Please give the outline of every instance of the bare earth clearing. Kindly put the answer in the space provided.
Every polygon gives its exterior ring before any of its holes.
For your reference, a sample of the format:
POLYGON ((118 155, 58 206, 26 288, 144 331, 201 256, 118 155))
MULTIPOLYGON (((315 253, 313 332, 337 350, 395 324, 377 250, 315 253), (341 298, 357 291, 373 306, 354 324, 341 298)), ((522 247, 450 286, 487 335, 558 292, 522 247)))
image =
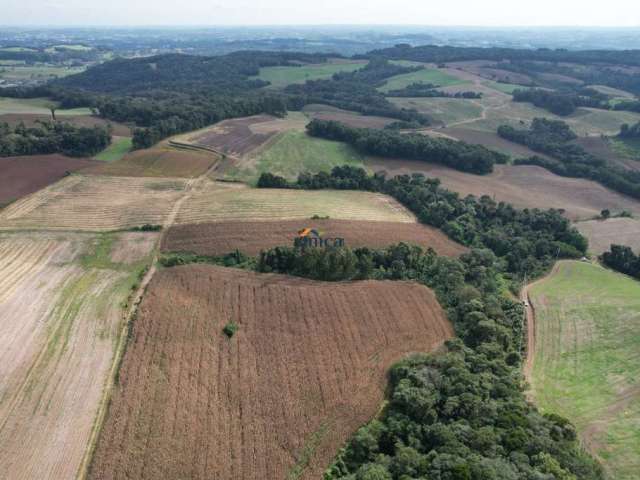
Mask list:
POLYGON ((636 252, 640 252, 640 221, 632 218, 612 218, 605 220, 593 220, 580 222, 576 223, 576 227, 589 241, 589 250, 593 253, 599 255, 604 252, 609 250, 611 244, 625 245, 631 247, 636 252))
POLYGON ((276 275, 266 275, 205 265, 193 265, 161 270, 152 281, 142 303, 122 365, 107 420, 99 440, 90 475, 94 479, 130 478, 141 479, 175 478, 232 480, 301 478, 316 480, 348 436, 377 412, 386 386, 385 373, 391 363, 412 352, 436 350, 453 332, 432 292, 424 286, 402 282, 322 283, 276 275), (229 320, 238 323, 239 331, 229 340, 221 331, 229 320))
MULTIPOLYGON (((4 260, 0 266, 0 443, 0 478, 16 480, 74 478, 85 453, 106 379, 112 364, 113 353, 122 320, 122 303, 126 301, 136 276, 135 270, 150 249, 133 248, 126 256, 138 264, 123 265, 111 263, 98 252, 103 239, 85 234, 62 233, 56 234, 41 232, 37 234, 0 234, 0 257, 4 260)), ((128 251, 131 238, 120 238, 120 255, 128 251)))
POLYGON ((457 192, 464 196, 471 194, 476 196, 489 195, 497 201, 508 202, 519 208, 564 209, 566 216, 572 220, 589 219, 599 215, 602 209, 609 209, 615 213, 626 209, 640 215, 640 202, 612 191, 592 181, 558 176, 541 167, 533 166, 520 166, 496 165, 492 174, 482 176, 465 173, 442 166, 415 161, 387 159, 372 159, 368 165, 375 171, 386 170, 389 175, 405 174, 415 172, 421 172, 430 177, 438 177, 444 187, 457 192))
POLYGON ((281 189, 262 189, 250 188, 242 184, 207 181, 201 184, 183 204, 177 216, 176 223, 182 224, 237 220, 269 220, 310 219, 313 215, 328 216, 332 219, 387 221, 415 223, 416 219, 412 214, 395 200, 385 195, 358 191, 336 191, 330 190, 312 191, 281 189))
POLYGON ((256 255, 262 250, 278 246, 291 246, 299 230, 307 227, 317 229, 323 236, 344 238, 347 246, 352 247, 368 246, 373 247, 383 247, 403 241, 407 243, 416 244, 424 248, 432 247, 439 255, 457 256, 468 250, 447 237, 439 229, 416 223, 339 220, 291 220, 275 222, 271 221, 257 222, 222 222, 173 226, 163 239, 161 248, 165 251, 186 251, 204 255, 223 255, 238 249, 247 255, 256 255))
POLYGON ((93 165, 97 162, 85 159, 72 158, 61 155, 43 155, 39 156, 24 156, 0 158, 0 207, 43 188, 55 182, 64 177, 66 172, 79 170, 93 165))
POLYGON ((170 212, 175 203, 182 195, 186 182, 181 179, 161 179, 72 175, 44 189, 30 195, 12 204, 0 212, 0 230, 33 229, 69 229, 87 231, 104 231, 128 228, 145 224, 162 224, 170 212))

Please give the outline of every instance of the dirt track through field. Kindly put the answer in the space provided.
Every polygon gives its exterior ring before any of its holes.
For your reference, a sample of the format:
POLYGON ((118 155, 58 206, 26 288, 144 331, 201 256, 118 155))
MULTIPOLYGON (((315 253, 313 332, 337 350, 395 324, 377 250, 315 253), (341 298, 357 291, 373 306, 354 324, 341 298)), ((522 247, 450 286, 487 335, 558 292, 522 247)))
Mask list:
POLYGON ((192 265, 162 270, 156 274, 143 299, 124 359, 108 416, 96 449, 90 479, 130 478, 142 479, 177 478, 233 480, 294 478, 317 479, 343 442, 378 410, 386 384, 385 373, 390 364, 408 353, 431 351, 454 333, 432 292, 424 286, 403 282, 326 283, 203 265, 192 265), (222 332, 222 327, 231 320, 239 324, 239 331, 229 340, 222 332))

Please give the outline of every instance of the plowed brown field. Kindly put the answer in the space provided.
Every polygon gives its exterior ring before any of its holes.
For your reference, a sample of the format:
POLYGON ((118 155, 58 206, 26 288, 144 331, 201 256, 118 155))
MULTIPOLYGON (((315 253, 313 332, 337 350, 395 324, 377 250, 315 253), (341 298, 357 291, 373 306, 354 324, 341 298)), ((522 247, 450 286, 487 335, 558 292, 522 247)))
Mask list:
POLYGON ((0 158, 0 207, 53 183, 63 177, 67 171, 73 171, 95 165, 94 161, 84 159, 72 158, 61 155, 42 155, 40 156, 21 156, 0 158))
POLYGON ((126 155, 120 160, 108 163, 104 162, 84 172, 94 174, 139 177, 196 177, 203 174, 218 160, 218 156, 208 152, 181 150, 164 145, 160 145, 150 149, 134 151, 126 155))
POLYGON ((260 480, 293 478, 318 479, 344 441, 378 411, 386 384, 385 374, 391 363, 412 352, 436 350, 453 332, 432 292, 424 286, 403 282, 324 283, 204 265, 193 265, 162 270, 153 279, 142 302, 123 362, 107 419, 99 439, 89 478, 260 480), (231 320, 240 326, 231 340, 222 333, 223 326, 231 320))
POLYGON ((425 248, 432 247, 439 255, 457 256, 465 252, 466 248, 450 239, 439 230, 425 225, 414 223, 363 221, 334 220, 288 220, 290 221, 240 222, 222 222, 173 226, 167 233, 163 239, 162 247, 163 251, 187 251, 205 255, 222 255, 238 249, 244 253, 256 256, 261 250, 279 246, 291 246, 300 229, 307 227, 317 229, 325 236, 345 238, 346 245, 350 247, 368 246, 373 247, 384 247, 401 241, 419 245, 425 248))
POLYGON ((576 223, 576 227, 589 241, 589 250, 593 253, 598 255, 610 249, 611 244, 624 245, 631 247, 636 252, 640 252, 640 220, 632 218, 612 218, 605 220, 593 220, 580 222, 576 223))
POLYGON ((609 209, 613 212, 626 210, 640 215, 640 202, 606 188, 590 180, 564 177, 559 176, 541 167, 531 166, 496 165, 492 174, 484 176, 469 174, 438 165, 415 161, 386 159, 372 159, 367 165, 374 171, 386 170, 391 175, 421 172, 427 176, 439 178, 445 188, 467 195, 471 194, 476 196, 487 195, 494 197, 496 201, 505 201, 519 208, 564 209, 566 216, 572 220, 590 219, 600 214, 602 209, 609 209))

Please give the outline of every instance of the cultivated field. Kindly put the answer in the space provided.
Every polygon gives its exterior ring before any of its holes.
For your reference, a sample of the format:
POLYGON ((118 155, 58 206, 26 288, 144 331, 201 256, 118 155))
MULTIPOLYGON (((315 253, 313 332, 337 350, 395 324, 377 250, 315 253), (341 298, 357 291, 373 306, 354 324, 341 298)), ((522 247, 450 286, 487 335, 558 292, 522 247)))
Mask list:
POLYGON ((75 477, 86 451, 122 325, 123 313, 122 307, 153 244, 147 239, 111 235, 97 236, 69 233, 50 234, 0 234, 0 330, 0 474, 0 478, 16 480, 41 479, 70 479, 75 477), (127 263, 117 263, 117 257, 126 258, 127 263))
POLYGON ((121 159, 125 155, 132 149, 132 138, 128 137, 121 137, 113 136, 111 142, 111 144, 104 150, 95 156, 95 159, 104 162, 114 162, 121 159))
POLYGON ((477 101, 468 99, 448 98, 420 98, 392 97, 388 99, 399 108, 411 109, 412 108, 432 119, 434 123, 444 125, 457 124, 477 118, 481 118, 482 112, 482 107, 477 101))
POLYGON ((278 246, 291 246, 299 230, 307 227, 317 229, 323 236, 344 238, 346 245, 353 248, 362 246, 383 247, 400 242, 416 244, 424 248, 433 248, 439 255, 458 256, 468 249, 451 240, 439 230, 422 224, 412 223, 342 220, 288 220, 290 221, 236 222, 222 222, 173 226, 163 239, 162 251, 185 251, 205 255, 223 255, 238 249, 245 254, 256 255, 262 250, 278 246))
POLYGON ((255 183, 262 172, 270 172, 294 181, 301 172, 317 173, 321 171, 330 172, 334 166, 349 165, 360 167, 364 167, 364 157, 347 144, 309 136, 304 131, 290 131, 280 134, 274 142, 256 155, 231 164, 221 168, 220 172, 224 178, 244 181, 250 183, 255 183))
POLYGON ((536 341, 533 374, 533 385, 536 402, 543 411, 557 413, 571 420, 576 426, 585 444, 600 460, 613 480, 635 480, 640 469, 640 362, 640 283, 627 277, 590 264, 575 262, 562 262, 554 276, 532 287, 530 294, 536 313, 536 341))
POLYGON ((105 175, 140 177, 186 177, 190 178, 200 176, 218 161, 218 156, 210 152, 172 148, 163 142, 153 148, 131 152, 112 162, 99 165, 87 170, 86 173, 105 175))
POLYGON ((606 220, 594 220, 578 222, 576 226, 581 233, 589 240, 589 250, 593 253, 598 255, 609 250, 611 244, 625 245, 629 246, 636 252, 640 252, 640 220, 629 218, 611 218, 606 220))
POLYGON ((182 196, 186 181, 179 179, 161 179, 73 175, 65 178, 56 183, 13 203, 0 212, 0 230, 33 229, 67 229, 87 231, 103 231, 128 228, 145 224, 163 224, 177 200, 182 196))
POLYGON ((260 69, 260 74, 256 77, 271 83, 270 88, 283 88, 291 84, 302 84, 309 80, 327 79, 337 72, 350 72, 365 67, 366 61, 334 61, 320 64, 306 64, 299 66, 282 66, 264 67, 260 69))
POLYGON ((195 189, 191 195, 183 204, 177 216, 176 223, 182 224, 238 220, 270 220, 309 219, 315 215, 333 219, 386 221, 415 223, 415 217, 392 198, 382 194, 357 191, 343 191, 325 190, 315 191, 276 189, 258 189, 239 184, 206 181, 200 188, 195 189))
MULTIPOLYGON (((601 158, 610 162, 614 165, 633 170, 640 170, 640 148, 635 151, 633 140, 622 139, 618 138, 607 138, 595 137, 587 137, 579 138, 574 142, 596 157, 601 158)), ((639 141, 638 147, 640 147, 639 141)))
POLYGON ((467 83, 467 81, 440 69, 425 68, 425 69, 410 73, 398 75, 389 78, 386 83, 378 89, 385 93, 391 90, 401 89, 413 83, 429 83, 441 86, 448 86, 467 83))
POLYGON ((382 129, 387 125, 398 120, 386 117, 365 115, 355 112, 320 104, 311 104, 305 106, 302 111, 311 119, 328 120, 337 121, 356 128, 373 128, 382 129))
POLYGON ((108 416, 97 445, 90 475, 92 479, 132 478, 141 479, 176 478, 232 480, 277 479, 317 479, 349 436, 378 411, 387 383, 385 373, 391 364, 409 353, 437 349, 453 332, 432 292, 424 286, 402 282, 324 283, 204 265, 194 265, 161 270, 149 286, 133 328, 132 337, 125 354, 108 416), (230 340, 221 331, 230 320, 240 327, 230 340))
POLYGON ((389 175, 405 174, 415 172, 421 172, 430 177, 438 177, 444 187, 457 192, 464 196, 471 194, 476 196, 489 195, 497 201, 508 202, 519 208, 564 209, 567 217, 573 220, 582 219, 591 219, 600 214, 601 210, 609 209, 613 212, 626 210, 640 215, 640 202, 612 191, 592 181, 558 176, 541 167, 533 166, 519 166, 495 165, 493 174, 481 176, 462 172, 438 165, 415 161, 371 158, 366 163, 374 171, 386 170, 389 175))
MULTIPOLYGON (((57 102, 52 101, 47 98, 20 99, 16 98, 0 97, 0 115, 7 114, 33 114, 50 115, 50 108, 58 106, 57 102)), ((56 116, 86 115, 91 115, 91 111, 87 108, 78 108, 74 109, 64 109, 56 110, 56 116)))
POLYGON ((79 170, 96 164, 90 160, 66 157, 62 155, 42 155, 40 156, 31 156, 9 157, 0 158, 0 207, 43 188, 55 182, 65 176, 65 172, 79 170))
POLYGON ((242 157, 257 149, 277 134, 284 131, 296 128, 303 129, 307 122, 306 118, 299 114, 289 114, 286 118, 281 119, 267 115, 261 115, 225 120, 207 128, 174 138, 173 142, 212 151, 216 153, 236 157, 242 157))
POLYGON ((537 153, 525 146, 507 140, 502 138, 495 132, 476 130, 470 129, 460 125, 459 127, 447 128, 435 130, 434 133, 443 134, 452 138, 470 143, 483 145, 488 148, 502 152, 516 158, 526 158, 534 155, 543 156, 543 154, 537 153))

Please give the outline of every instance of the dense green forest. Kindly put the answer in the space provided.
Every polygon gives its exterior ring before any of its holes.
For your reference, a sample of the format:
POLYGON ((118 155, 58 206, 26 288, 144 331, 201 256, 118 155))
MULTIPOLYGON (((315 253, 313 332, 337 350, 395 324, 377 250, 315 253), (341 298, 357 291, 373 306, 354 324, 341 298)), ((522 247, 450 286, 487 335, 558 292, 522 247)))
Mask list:
MULTIPOLYGON (((578 107, 588 107, 605 109, 609 108, 606 98, 603 99, 601 95, 594 91, 595 95, 586 95, 571 91, 564 90, 558 91, 553 91, 538 89, 530 89, 522 90, 518 89, 513 92, 513 100, 516 102, 529 102, 540 108, 543 108, 557 115, 566 116, 575 112, 578 107)), ((584 89, 582 93, 586 93, 592 89, 584 89)))
POLYGON ((622 138, 640 138, 640 122, 633 125, 623 124, 620 131, 619 136, 622 138))
POLYGON ((605 265, 620 272, 631 276, 637 279, 640 279, 640 255, 635 254, 630 247, 619 245, 611 245, 610 251, 603 253, 600 258, 605 265))
POLYGON ((59 122, 40 122, 32 127, 26 127, 22 122, 12 128, 6 123, 0 123, 0 156, 13 156, 62 153, 71 156, 85 157, 95 155, 107 147, 111 140, 111 133, 108 128, 97 126, 91 128, 77 127, 67 123, 59 122))
MULTIPOLYGON (((432 251, 424 252, 418 247, 401 244, 383 250, 336 248, 325 249, 280 247, 262 252, 255 267, 258 271, 283 273, 329 281, 366 278, 416 281, 433 288, 460 338, 447 343, 447 353, 415 357, 402 361, 392 369, 389 402, 380 416, 360 429, 342 450, 325 474, 325 480, 381 480, 435 478, 456 480, 531 479, 602 479, 601 468, 579 447, 574 427, 566 420, 555 415, 541 415, 524 397, 520 370, 523 349, 524 315, 522 305, 505 295, 505 286, 510 282, 515 291, 519 285, 515 282, 524 275, 537 276, 547 270, 556 258, 573 258, 585 254, 587 242, 558 211, 518 210, 509 205, 495 202, 489 197, 460 199, 458 195, 440 187, 438 179, 426 179, 423 175, 401 176, 390 179, 380 175, 368 176, 364 170, 352 167, 335 167, 331 174, 303 175, 290 187, 354 189, 384 192, 394 197, 415 213, 422 222, 442 228, 449 236, 474 248, 459 259, 439 257, 432 251)), ((284 179, 270 175, 280 188, 287 183, 284 179)))
POLYGON ((569 142, 577 137, 564 122, 545 119, 535 118, 529 129, 519 129, 506 125, 500 126, 497 133, 505 139, 528 146, 533 150, 547 155, 553 158, 545 158, 538 156, 516 160, 516 164, 541 166, 559 175, 570 177, 591 179, 607 187, 635 198, 640 198, 640 173, 612 165, 602 159, 595 157, 587 152, 581 146, 569 142))
POLYGON ((407 67, 391 63, 385 60, 377 58, 373 58, 364 68, 351 72, 341 72, 334 74, 332 79, 309 81, 303 84, 293 84, 285 88, 285 92, 291 96, 290 103, 295 108, 307 104, 319 103, 331 105, 340 108, 359 112, 366 115, 376 115, 389 117, 408 122, 416 122, 422 125, 428 125, 430 119, 414 110, 401 109, 389 102, 377 88, 385 83, 387 78, 400 74, 409 73, 422 69, 424 67, 407 67))
POLYGON ((312 136, 345 142, 351 145, 359 151, 366 154, 417 160, 445 165, 462 171, 480 174, 486 174, 492 172, 494 163, 506 163, 508 156, 488 149, 482 146, 443 138, 434 138, 419 134, 404 134, 391 130, 367 129, 350 127, 335 121, 324 121, 315 119, 307 125, 307 132, 312 136))

